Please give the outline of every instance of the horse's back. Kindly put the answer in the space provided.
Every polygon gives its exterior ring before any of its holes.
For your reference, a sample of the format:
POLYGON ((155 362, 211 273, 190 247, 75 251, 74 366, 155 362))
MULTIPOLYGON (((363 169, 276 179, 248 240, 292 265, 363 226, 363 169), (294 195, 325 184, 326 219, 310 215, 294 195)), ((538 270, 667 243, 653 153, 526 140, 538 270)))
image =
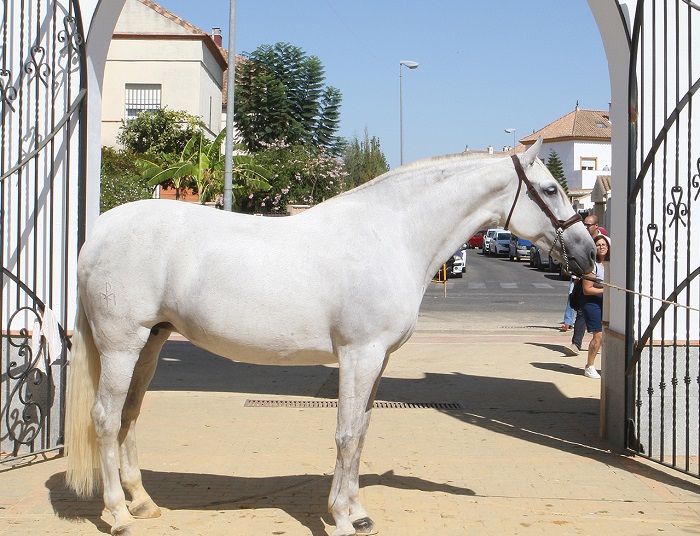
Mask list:
POLYGON ((167 322, 192 342, 218 354, 230 357, 245 352, 244 362, 315 363, 334 361, 334 349, 339 345, 385 338, 386 347, 395 347, 414 327, 421 295, 418 289, 409 300, 408 284, 399 279, 401 267, 392 266, 396 258, 387 244, 373 241, 358 224, 350 232, 337 218, 343 207, 328 211, 320 206, 305 213, 285 218, 269 218, 225 212, 177 201, 151 200, 126 204, 101 215, 80 256, 79 287, 88 316, 108 332, 106 336, 118 337, 117 330, 141 330, 167 322))

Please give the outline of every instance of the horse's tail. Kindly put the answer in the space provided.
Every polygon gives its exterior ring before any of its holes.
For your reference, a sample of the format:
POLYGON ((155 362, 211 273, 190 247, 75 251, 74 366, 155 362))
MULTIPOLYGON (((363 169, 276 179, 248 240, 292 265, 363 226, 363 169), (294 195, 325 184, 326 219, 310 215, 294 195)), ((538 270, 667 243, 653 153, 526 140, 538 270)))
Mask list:
POLYGON ((65 446, 67 457, 66 483, 78 496, 85 497, 93 495, 101 483, 100 461, 94 425, 91 416, 91 412, 95 399, 101 369, 99 355, 82 303, 79 298, 76 322, 72 339, 71 356, 69 363, 66 418, 65 446))

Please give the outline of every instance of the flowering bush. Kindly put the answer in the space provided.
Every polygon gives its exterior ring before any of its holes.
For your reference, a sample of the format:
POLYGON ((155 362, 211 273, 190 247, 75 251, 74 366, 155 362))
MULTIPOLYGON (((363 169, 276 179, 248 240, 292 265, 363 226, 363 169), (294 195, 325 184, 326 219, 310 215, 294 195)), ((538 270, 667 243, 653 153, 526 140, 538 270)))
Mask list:
POLYGON ((260 212, 285 212, 289 204, 303 204, 314 205, 347 189, 348 174, 344 171, 342 160, 329 155, 321 148, 298 144, 294 145, 279 140, 272 143, 262 142, 262 149, 254 155, 256 163, 270 171, 273 176, 268 179, 271 189, 264 192, 252 192, 240 207, 245 211, 260 212))

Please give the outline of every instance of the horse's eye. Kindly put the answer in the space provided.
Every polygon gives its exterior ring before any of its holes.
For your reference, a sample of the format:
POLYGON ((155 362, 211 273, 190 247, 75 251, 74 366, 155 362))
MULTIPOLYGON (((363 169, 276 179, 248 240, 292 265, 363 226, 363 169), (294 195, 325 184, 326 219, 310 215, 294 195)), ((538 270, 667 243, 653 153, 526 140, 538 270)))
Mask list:
POLYGON ((557 189, 556 186, 552 185, 551 185, 544 188, 544 192, 548 195, 554 195, 557 193, 557 189))

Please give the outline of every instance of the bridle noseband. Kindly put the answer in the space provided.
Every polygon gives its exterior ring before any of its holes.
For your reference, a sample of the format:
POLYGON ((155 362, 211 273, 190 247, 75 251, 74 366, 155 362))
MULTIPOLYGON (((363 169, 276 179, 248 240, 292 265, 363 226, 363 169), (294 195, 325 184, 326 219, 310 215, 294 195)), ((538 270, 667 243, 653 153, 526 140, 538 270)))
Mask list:
POLYGON ((511 156, 519 180, 518 187, 515 197, 504 227, 507 230, 521 191, 522 184, 525 183, 527 187, 527 193, 530 197, 540 208, 549 219, 555 229, 557 237, 554 241, 550 250, 550 254, 556 244, 557 240, 561 241, 563 254, 566 264, 566 271, 569 271, 568 255, 566 249, 563 238, 563 231, 582 220, 581 215, 577 213, 565 221, 558 219, 544 201, 533 185, 526 176, 519 159, 516 154, 511 156))

